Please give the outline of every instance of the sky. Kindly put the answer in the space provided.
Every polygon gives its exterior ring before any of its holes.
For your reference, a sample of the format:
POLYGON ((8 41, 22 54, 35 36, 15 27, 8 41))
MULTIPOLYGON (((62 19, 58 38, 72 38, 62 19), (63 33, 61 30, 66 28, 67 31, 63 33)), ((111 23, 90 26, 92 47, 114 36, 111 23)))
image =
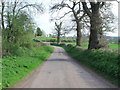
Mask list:
MULTIPOLYGON (((43 3, 43 8, 44 6, 45 10, 43 14, 39 13, 34 14, 33 17, 34 20, 38 27, 39 27, 43 30, 44 30, 45 33, 48 34, 52 33, 54 28, 54 22, 52 22, 50 21, 51 17, 49 11, 49 5, 51 4, 51 0, 34 0, 34 2, 41 3, 43 3)), ((118 16, 118 4, 115 0, 115 2, 112 1, 112 2, 114 6, 112 7, 112 11, 117 18, 118 16)), ((111 32, 107 33, 107 36, 118 36, 118 29, 116 29, 114 33, 111 32)), ((68 36, 72 36, 76 34, 76 33, 71 32, 73 33, 68 34, 68 36)), ((116 22, 115 24, 117 24, 116 22)))

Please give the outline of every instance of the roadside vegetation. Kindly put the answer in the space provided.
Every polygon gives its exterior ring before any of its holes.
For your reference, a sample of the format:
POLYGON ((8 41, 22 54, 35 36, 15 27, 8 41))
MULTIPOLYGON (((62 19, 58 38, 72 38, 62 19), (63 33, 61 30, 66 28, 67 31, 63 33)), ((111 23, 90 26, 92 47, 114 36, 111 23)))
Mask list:
POLYGON ((96 1, 97 2, 82 2, 79 0, 68 0, 55 1, 54 3, 54 0, 51 2, 52 4, 50 8, 50 13, 52 13, 50 20, 54 22, 55 24, 53 35, 51 34, 47 37, 45 37, 44 32, 40 27, 36 26, 36 25, 32 17, 35 16, 29 11, 35 12, 44 13, 44 9, 41 4, 25 2, 23 2, 20 0, 13 0, 13 2, 1 2, 1 26, 0 33, 2 30, 2 58, 3 56, 2 64, 3 66, 1 67, 3 72, 2 75, 3 81, 4 82, 0 81, 0 88, 3 84, 3 87, 10 87, 12 86, 23 78, 29 73, 37 67, 52 53, 53 49, 52 47, 48 46, 47 46, 42 42, 49 42, 55 45, 62 46, 67 51, 69 55, 78 60, 87 66, 109 79, 112 83, 117 84, 118 80, 120 81, 119 69, 118 67, 120 56, 118 53, 120 45, 120 39, 115 38, 115 40, 113 39, 109 39, 109 37, 106 38, 105 33, 108 32, 112 32, 116 30, 115 21, 116 17, 114 15, 112 11, 111 13, 112 4, 108 2, 108 3, 96 1), (77 34, 66 39, 66 35, 70 33, 70 31, 72 31, 77 34), (63 13, 58 15, 58 11, 59 12, 63 13), (68 17, 67 21, 64 17, 68 17), (86 36, 85 39, 82 37, 86 36), (64 10, 65 12, 61 11, 64 10), (56 14, 57 16, 53 15, 56 14), (109 40, 106 39, 108 38, 109 40))
POLYGON ((2 12, 1 16, 2 20, 2 69, 0 65, 0 67, 2 70, 2 76, 1 78, 0 76, 0 80, 3 79, 0 82, 0 88, 5 88, 10 87, 17 83, 27 75, 33 71, 35 69, 42 64, 43 61, 47 59, 49 55, 53 52, 53 47, 47 46, 44 43, 40 42, 36 42, 33 38, 36 36, 34 35, 38 35, 38 36, 42 34, 39 28, 37 28, 38 30, 39 31, 35 32, 36 28, 35 24, 33 20, 29 14, 29 12, 25 11, 24 8, 26 8, 30 7, 35 10, 37 10, 36 9, 41 11, 42 7, 41 5, 25 3, 20 1, 17 1, 17 3, 16 0, 12 2, 2 2, 2 12))
POLYGON ((16 56, 7 56, 3 57, 2 64, 3 62, 2 71, 3 76, 2 79, 2 83, 3 83, 2 87, 9 87, 13 85, 17 82, 18 82, 27 75, 33 70, 42 64, 43 61, 47 59, 50 54, 52 53, 53 49, 52 47, 46 46, 39 46, 37 47, 33 47, 32 49, 24 48, 21 47, 19 50, 19 52, 20 54, 16 56))
POLYGON ((81 48, 68 45, 68 46, 57 44, 52 44, 54 45, 63 47, 71 57, 76 59, 82 63, 84 65, 90 68, 101 75, 105 78, 107 79, 114 84, 115 84, 120 86, 119 80, 120 81, 119 65, 119 61, 118 61, 120 58, 120 54, 112 53, 113 52, 108 52, 101 50, 85 50, 81 48))

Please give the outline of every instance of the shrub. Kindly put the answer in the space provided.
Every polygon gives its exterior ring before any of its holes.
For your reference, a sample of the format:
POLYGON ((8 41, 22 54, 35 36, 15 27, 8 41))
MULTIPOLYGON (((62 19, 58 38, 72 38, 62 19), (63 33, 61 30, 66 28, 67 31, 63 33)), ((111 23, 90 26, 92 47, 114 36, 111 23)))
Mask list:
POLYGON ((119 65, 120 63, 120 54, 113 53, 109 53, 102 50, 84 50, 80 48, 73 48, 70 46, 68 45, 66 46, 58 45, 61 46, 67 51, 69 55, 83 63, 85 65, 97 72, 104 76, 104 77, 108 79, 113 83, 120 86, 120 83, 117 81, 120 81, 119 65))

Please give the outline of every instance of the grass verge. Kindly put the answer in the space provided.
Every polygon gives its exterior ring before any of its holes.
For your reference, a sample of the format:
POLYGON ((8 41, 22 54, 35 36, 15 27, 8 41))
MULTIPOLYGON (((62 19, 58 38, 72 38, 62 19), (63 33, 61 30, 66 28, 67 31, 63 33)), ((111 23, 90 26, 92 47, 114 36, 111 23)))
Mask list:
POLYGON ((22 49, 22 52, 24 52, 24 54, 20 56, 7 56, 2 59, 2 65, 3 63, 2 68, 2 87, 4 88, 13 86, 15 83, 19 81, 33 70, 39 66, 44 60, 48 58, 48 57, 53 51, 53 47, 45 46, 41 46, 36 48, 35 47, 31 49, 27 49, 27 48, 22 49))
POLYGON ((119 55, 114 53, 110 53, 100 50, 85 50, 78 48, 65 46, 59 45, 57 45, 63 47, 67 52, 70 56, 78 60, 86 66, 90 68, 101 75, 105 78, 109 80, 112 83, 118 86, 120 86, 120 69, 119 67, 120 63, 119 59, 120 61, 120 53, 119 55))

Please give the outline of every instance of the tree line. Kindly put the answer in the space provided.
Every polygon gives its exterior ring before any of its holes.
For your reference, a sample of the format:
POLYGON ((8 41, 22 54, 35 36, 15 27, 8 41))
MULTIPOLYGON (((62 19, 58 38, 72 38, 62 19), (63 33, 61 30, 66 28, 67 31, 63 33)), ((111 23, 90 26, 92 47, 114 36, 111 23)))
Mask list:
POLYGON ((42 4, 33 4, 26 2, 24 2, 20 0, 13 0, 8 2, 2 1, 1 2, 1 6, 2 4, 1 11, 1 21, 2 25, 1 23, 2 33, 2 46, 3 56, 6 55, 10 55, 15 53, 20 47, 31 48, 32 42, 31 43, 33 36, 34 38, 34 34, 35 24, 32 17, 31 18, 30 12, 32 8, 34 11, 43 12, 43 9, 42 4))
MULTIPOLYGON (((113 24, 115 19, 114 15, 111 10, 111 4, 106 2, 107 1, 101 2, 98 0, 95 1, 97 2, 92 2, 90 1, 86 2, 85 0, 81 1, 82 0, 61 0, 61 1, 54 3, 53 4, 51 7, 51 12, 54 13, 58 12, 59 13, 64 11, 61 11, 67 9, 64 13, 56 18, 54 17, 55 22, 58 22, 64 21, 64 19, 67 15, 71 15, 71 17, 67 17, 73 22, 75 22, 76 26, 77 37, 76 40, 76 46, 81 46, 82 30, 82 29, 87 28, 85 29, 89 30, 89 43, 88 48, 89 50, 94 49, 98 49, 104 47, 106 47, 106 45, 107 44, 103 43, 105 39, 104 36, 104 32, 113 31, 115 28, 116 27, 111 24, 113 24)), ((58 29, 57 32, 60 31, 58 26, 62 26, 61 25, 61 23, 58 25, 55 23, 56 28, 58 29)), ((60 37, 59 33, 58 36, 59 37, 60 37)), ((58 42, 59 44, 59 39, 58 42)), ((70 31, 69 29, 68 31, 70 31)))

